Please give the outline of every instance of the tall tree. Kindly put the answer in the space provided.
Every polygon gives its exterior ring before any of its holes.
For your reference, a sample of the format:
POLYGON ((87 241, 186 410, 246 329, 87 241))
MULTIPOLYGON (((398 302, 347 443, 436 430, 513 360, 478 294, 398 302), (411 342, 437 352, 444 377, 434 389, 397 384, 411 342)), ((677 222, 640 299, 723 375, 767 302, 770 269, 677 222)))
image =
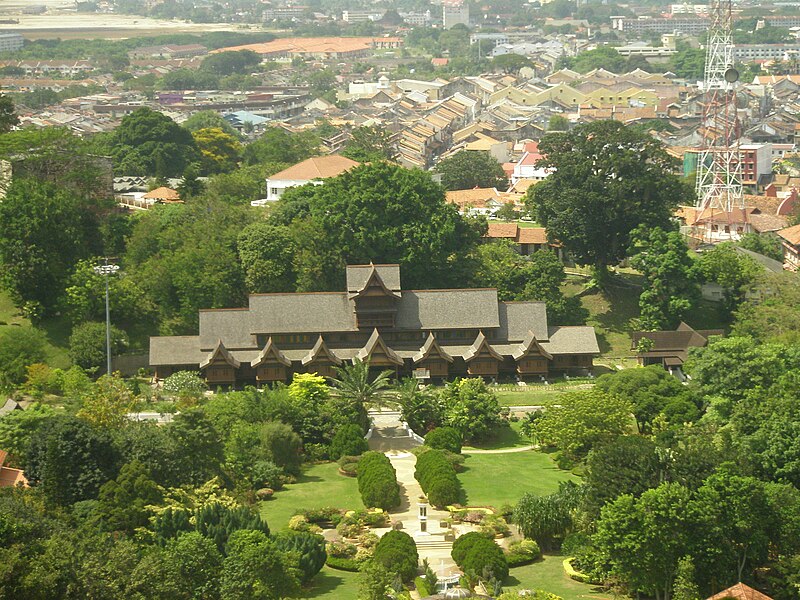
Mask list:
POLYGON ((332 379, 332 385, 335 393, 345 399, 367 406, 374 403, 379 403, 384 391, 389 386, 391 371, 382 371, 374 377, 371 375, 369 361, 363 361, 355 359, 352 365, 346 365, 336 368, 336 377, 332 379))
POLYGON ((640 318, 640 327, 645 330, 674 329, 678 324, 693 309, 700 297, 696 265, 682 236, 679 231, 654 228, 638 228, 632 232, 631 266, 641 272, 644 277, 644 286, 639 298, 640 318))
POLYGON ((371 162, 389 160, 394 160, 397 154, 389 132, 383 127, 378 125, 356 127, 352 131, 349 139, 341 153, 342 155, 359 162, 371 162))
POLYGON ((26 476, 32 485, 41 485, 45 498, 53 504, 68 506, 80 500, 94 499, 101 486, 115 475, 117 454, 107 434, 74 417, 59 416, 51 419, 33 435, 28 446, 25 467, 26 476))
POLYGON ((284 226, 277 226, 261 220, 244 228, 238 238, 238 252, 244 273, 245 283, 250 293, 284 292, 295 291, 296 279, 293 262, 296 247, 290 229, 284 226))
POLYGON ((198 129, 191 134, 201 154, 202 175, 229 172, 236 168, 242 149, 241 145, 234 135, 228 133, 217 127, 198 129))
POLYGON ((226 550, 228 555, 223 562, 220 583, 221 597, 230 600, 277 600, 295 594, 299 585, 285 558, 273 542, 262 531, 240 530, 230 536, 226 550))
POLYGON ((755 283, 763 269, 755 260, 736 249, 734 243, 721 243, 702 255, 699 262, 699 269, 705 281, 714 282, 723 287, 724 297, 722 305, 724 315, 728 317, 744 300, 748 291, 755 283))
MULTIPOLYGON (((46 182, 15 178, 0 206, 0 262, 2 266, 2 282, 19 306, 32 305, 45 314, 52 311, 61 297, 68 277, 78 260, 98 254, 102 251, 95 203, 85 200, 61 187, 46 182)), ((31 311, 36 317, 36 308, 31 311)))
POLYGON ((13 101, 7 94, 0 94, 0 133, 5 133, 11 130, 15 126, 19 124, 19 121, 13 101))
POLYGON ((433 171, 442 175, 442 185, 449 190, 458 190, 478 188, 497 188, 503 192, 508 184, 507 178, 502 166, 489 152, 461 150, 455 154, 441 161, 435 167, 433 171))
POLYGON ((316 290, 341 289, 344 264, 399 263, 403 272, 404 283, 410 290, 455 285, 469 274, 469 255, 483 232, 479 225, 460 216, 454 207, 445 203, 443 189, 432 181, 429 174, 386 163, 358 166, 317 186, 305 186, 287 191, 278 203, 277 212, 282 211, 283 218, 294 225, 300 251, 297 257, 299 279, 305 279, 304 271, 314 272, 308 283, 316 290))
POLYGON ((625 258, 630 244, 631 232, 639 226, 669 228, 673 210, 679 204, 692 202, 694 191, 674 173, 675 162, 666 152, 662 144, 650 136, 614 121, 600 121, 579 125, 569 132, 548 134, 540 143, 540 150, 544 156, 538 165, 553 170, 550 175, 527 192, 526 203, 529 209, 547 229, 549 238, 560 242, 580 263, 592 265, 600 282, 607 276, 607 268, 625 258))
POLYGON ((146 175, 158 177, 173 177, 181 175, 188 165, 199 160, 200 156, 195 142, 190 132, 180 126, 167 116, 159 112, 143 107, 125 116, 113 135, 113 152, 118 164, 117 169, 120 173, 134 175, 146 175))

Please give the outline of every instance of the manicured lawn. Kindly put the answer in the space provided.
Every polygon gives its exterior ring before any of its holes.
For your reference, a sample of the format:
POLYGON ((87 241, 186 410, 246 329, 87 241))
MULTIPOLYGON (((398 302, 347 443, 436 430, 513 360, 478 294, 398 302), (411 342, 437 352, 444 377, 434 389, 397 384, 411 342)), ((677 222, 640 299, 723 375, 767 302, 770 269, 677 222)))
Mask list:
POLYGON ((557 403, 559 396, 568 391, 578 391, 587 387, 587 383, 583 383, 573 386, 562 386, 556 385, 547 386, 540 384, 530 385, 527 389, 523 388, 513 391, 502 391, 496 392, 500 404, 504 406, 537 406, 557 403))
POLYGON ((560 482, 570 480, 577 482, 579 478, 566 471, 558 469, 550 456, 544 453, 532 451, 524 451, 515 453, 477 454, 468 455, 465 461, 463 472, 458 474, 465 494, 465 504, 471 506, 493 506, 497 508, 504 504, 515 504, 525 492, 530 492, 540 495, 546 495, 556 491, 560 482))
POLYGON ((520 433, 521 421, 510 423, 510 427, 504 427, 498 430, 496 435, 483 441, 470 446, 464 446, 463 452, 468 453, 470 448, 487 449, 497 449, 518 447, 530 445, 531 442, 520 433))
POLYGON ((564 556, 547 555, 542 560, 532 564, 511 569, 509 577, 504 583, 504 589, 508 591, 515 589, 541 589, 555 594, 566 600, 584 600, 588 598, 596 600, 609 600, 614 596, 595 586, 574 581, 564 573, 562 563, 564 556))
POLYGON ((332 569, 330 567, 324 566, 320 572, 314 579, 311 586, 307 589, 302 591, 300 598, 313 599, 355 599, 358 595, 358 574, 332 569))
POLYGON ((275 493, 273 498, 261 504, 261 515, 273 530, 286 529, 289 520, 297 511, 314 508, 333 507, 351 510, 364 508, 360 498, 356 479, 339 475, 336 463, 326 463, 309 466, 296 482, 275 493))

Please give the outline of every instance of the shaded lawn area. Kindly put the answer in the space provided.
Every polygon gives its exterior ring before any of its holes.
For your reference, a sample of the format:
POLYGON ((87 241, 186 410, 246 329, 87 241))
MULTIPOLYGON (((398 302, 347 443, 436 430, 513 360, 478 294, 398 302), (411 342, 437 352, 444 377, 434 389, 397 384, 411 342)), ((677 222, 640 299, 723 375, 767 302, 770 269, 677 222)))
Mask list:
POLYGON ((298 511, 315 508, 332 507, 350 510, 363 509, 356 478, 346 477, 338 474, 338 465, 334 463, 324 463, 310 466, 304 469, 296 483, 287 485, 269 500, 261 503, 260 515, 267 522, 271 529, 276 531, 286 529, 290 518, 298 511))
MULTIPOLYGON (((65 317, 57 317, 44 322, 40 328, 44 333, 47 339, 44 350, 46 363, 54 368, 65 369, 71 367, 71 361, 68 355, 68 340, 70 332, 70 325, 65 317)), ((20 314, 7 292, 0 290, 0 330, 15 327, 32 327, 31 322, 20 314)))
POLYGON ((551 555, 545 555, 543 559, 532 564, 510 569, 509 577, 504 581, 504 590, 509 591, 513 589, 541 589, 555 594, 566 600, 583 600, 587 599, 602 600, 611 600, 613 595, 595 586, 574 581, 565 574, 562 566, 563 556, 551 555))
POLYGON ((520 433, 522 422, 520 421, 510 423, 510 427, 503 427, 496 430, 496 434, 487 439, 469 446, 464 446, 463 452, 468 453, 470 448, 487 449, 498 449, 528 446, 532 443, 520 433))
POLYGON ((348 572, 332 569, 325 565, 323 568, 316 576, 309 587, 301 592, 300 598, 311 599, 355 599, 358 595, 358 573, 348 572))
POLYGON ((497 508, 505 504, 515 504, 524 493, 531 492, 538 495, 545 495, 555 492, 562 481, 579 481, 578 477, 569 472, 558 469, 549 454, 533 451, 524 451, 515 453, 477 454, 468 455, 464 464, 464 470, 458 474, 464 491, 464 504, 470 506, 493 506, 497 508))

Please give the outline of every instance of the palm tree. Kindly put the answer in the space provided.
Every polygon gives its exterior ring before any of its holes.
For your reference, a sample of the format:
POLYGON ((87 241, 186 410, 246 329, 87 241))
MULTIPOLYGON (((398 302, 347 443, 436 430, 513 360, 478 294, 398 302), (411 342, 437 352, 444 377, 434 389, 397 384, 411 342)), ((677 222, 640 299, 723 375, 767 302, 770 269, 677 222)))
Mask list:
POLYGON ((345 365, 335 368, 337 377, 331 379, 331 383, 337 394, 341 397, 363 405, 374 404, 380 404, 384 389, 389 387, 391 371, 382 371, 373 379, 370 375, 369 361, 365 362, 355 358, 352 365, 345 365))

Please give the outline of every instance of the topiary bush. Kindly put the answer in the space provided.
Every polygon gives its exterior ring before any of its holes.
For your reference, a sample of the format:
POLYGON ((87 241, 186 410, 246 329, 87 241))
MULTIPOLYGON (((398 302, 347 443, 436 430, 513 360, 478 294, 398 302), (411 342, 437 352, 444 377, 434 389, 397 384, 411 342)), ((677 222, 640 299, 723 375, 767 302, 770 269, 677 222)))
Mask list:
POLYGON ((289 553, 290 559, 300 574, 300 583, 307 584, 321 570, 327 559, 326 544, 325 539, 320 535, 302 532, 282 532, 271 537, 278 548, 285 553, 289 553))
POLYGON ((486 534, 479 532, 470 532, 458 537, 454 542, 451 551, 451 556, 456 564, 460 566, 469 551, 478 540, 483 539, 490 539, 486 534))
POLYGON ((516 567, 531 563, 541 558, 542 553, 537 543, 532 540, 522 540, 511 543, 509 547, 506 556, 509 567, 516 567))
POLYGON ((363 454, 359 462, 357 474, 359 489, 364 505, 368 507, 377 507, 386 510, 398 506, 400 502, 399 484, 396 479, 396 471, 387 457, 383 453, 371 451, 363 454))
POLYGON ((415 577, 419 560, 416 545, 412 537, 405 532, 393 530, 385 534, 379 541, 375 549, 373 559, 391 572, 399 575, 404 582, 408 583, 415 577))
POLYGON ((416 464, 415 477, 420 484, 428 499, 435 506, 445 506, 459 502, 461 495, 461 487, 454 468, 442 450, 432 450, 418 455, 416 464))
POLYGON ((501 548, 492 540, 485 537, 474 540, 467 550, 461 563, 457 563, 468 577, 487 580, 494 579, 501 581, 505 580, 508 575, 509 567, 506 557, 501 548))
POLYGON ((350 424, 339 428, 332 439, 329 450, 329 455, 332 460, 337 460, 344 456, 357 456, 362 454, 369 449, 367 440, 364 437, 361 427, 355 424, 350 424))
POLYGON ((425 435, 425 445, 435 449, 446 450, 456 454, 460 454, 462 446, 462 438, 460 432, 454 428, 450 427, 440 427, 432 430, 425 435))

